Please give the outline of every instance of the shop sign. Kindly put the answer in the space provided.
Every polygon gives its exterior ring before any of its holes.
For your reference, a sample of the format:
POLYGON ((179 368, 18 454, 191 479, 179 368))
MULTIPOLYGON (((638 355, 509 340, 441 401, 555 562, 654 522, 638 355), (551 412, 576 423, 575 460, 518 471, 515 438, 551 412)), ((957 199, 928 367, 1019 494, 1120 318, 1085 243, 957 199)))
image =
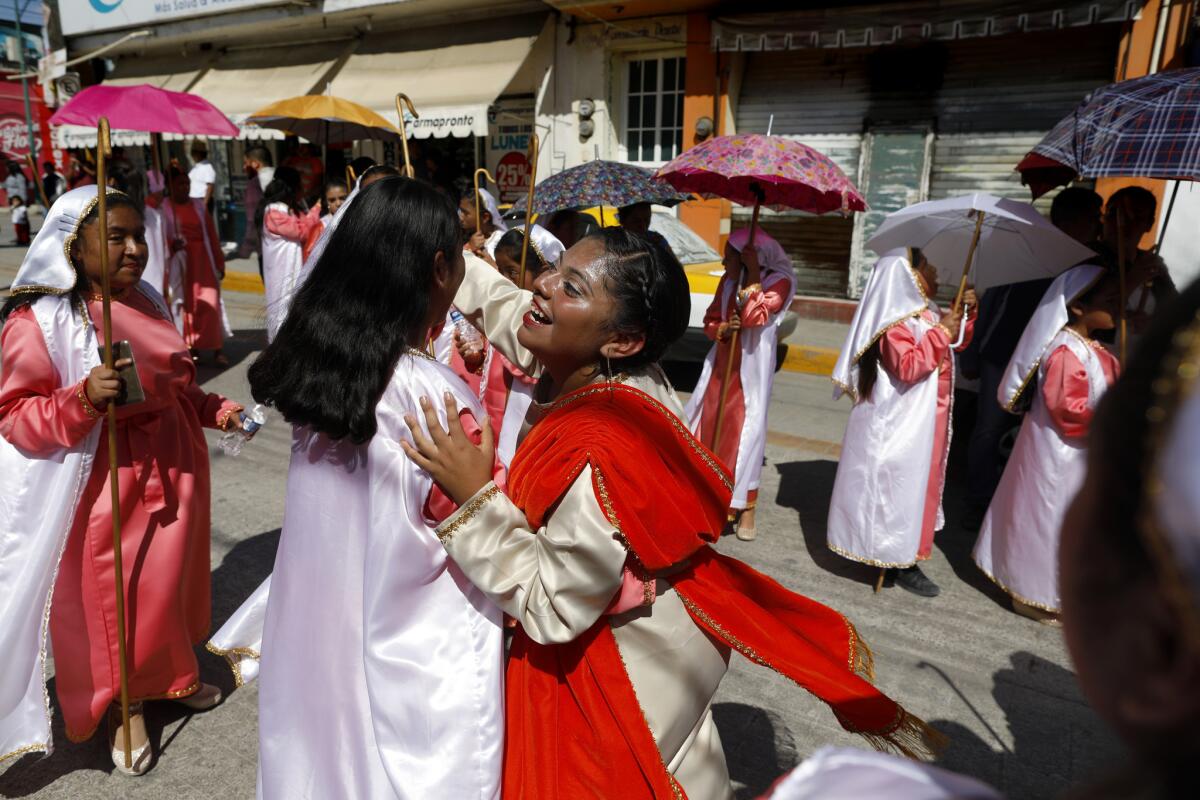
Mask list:
MULTIPOLYGON (((61 14, 61 26, 64 37, 100 31, 143 25, 163 24, 187 18, 224 13, 251 7, 279 4, 285 0, 71 0, 69 13, 61 14)), ((60 2, 60 8, 66 3, 60 2)))
POLYGON ((502 100, 488 109, 488 132, 486 154, 486 165, 496 180, 500 204, 512 203, 527 194, 529 188, 530 166, 527 154, 529 149, 530 136, 534 129, 534 108, 532 99, 515 100, 502 100))

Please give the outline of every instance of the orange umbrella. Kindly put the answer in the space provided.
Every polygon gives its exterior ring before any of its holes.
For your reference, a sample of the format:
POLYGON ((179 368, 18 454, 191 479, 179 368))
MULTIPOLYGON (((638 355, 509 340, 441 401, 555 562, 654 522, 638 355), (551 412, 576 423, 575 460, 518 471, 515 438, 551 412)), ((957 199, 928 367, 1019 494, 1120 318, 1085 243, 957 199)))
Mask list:
POLYGON ((401 138, 401 132, 384 118, 367 108, 351 101, 330 95, 305 95, 279 101, 259 110, 246 119, 247 123, 280 130, 296 135, 316 144, 328 144, 367 139, 391 140, 401 138))

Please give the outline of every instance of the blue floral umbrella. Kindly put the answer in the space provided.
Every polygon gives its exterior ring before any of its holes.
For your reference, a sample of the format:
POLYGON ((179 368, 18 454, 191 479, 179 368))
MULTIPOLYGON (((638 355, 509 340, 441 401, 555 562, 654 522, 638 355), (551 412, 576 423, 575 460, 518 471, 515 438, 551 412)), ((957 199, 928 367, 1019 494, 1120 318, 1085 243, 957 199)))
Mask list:
MULTIPOLYGON (((671 206, 689 199, 689 195, 679 193, 666 184, 652 179, 653 171, 627 163, 603 160, 596 160, 565 170, 536 184, 533 211, 540 215, 550 214, 563 209, 592 207, 605 205, 621 207, 643 202, 671 206)), ((514 208, 524 209, 524 200, 514 204, 514 208)))

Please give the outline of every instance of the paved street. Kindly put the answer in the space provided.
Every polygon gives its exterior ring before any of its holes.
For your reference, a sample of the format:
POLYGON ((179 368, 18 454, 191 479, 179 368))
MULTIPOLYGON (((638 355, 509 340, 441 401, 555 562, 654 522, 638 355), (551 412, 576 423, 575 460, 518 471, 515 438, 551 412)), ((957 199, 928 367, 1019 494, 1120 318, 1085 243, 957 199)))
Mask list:
MULTIPOLYGON (((782 372, 776 382, 760 505, 758 542, 723 541, 720 549, 744 559, 794 589, 835 607, 851 618, 874 651, 879 685, 953 739, 940 764, 987 780, 1012 798, 1046 798, 1112 764, 1118 749, 1081 697, 1059 631, 1011 614, 1002 595, 983 579, 969 559, 974 536, 959 529, 961 482, 952 478, 945 497, 949 526, 940 534, 928 572, 945 589, 940 597, 927 601, 893 588, 873 595, 874 570, 844 561, 824 549, 825 519, 848 402, 832 403, 827 378, 782 372)), ((198 716, 170 703, 152 704, 149 714, 159 762, 149 776, 131 781, 114 774, 101 737, 80 745, 68 743, 56 718, 56 752, 48 758, 25 757, 0 771, 0 796, 48 798, 249 798, 254 796, 256 752, 256 686, 234 690, 222 707, 198 716)), ((212 543, 214 629, 270 572, 279 533, 290 440, 288 428, 276 416, 237 460, 221 455, 210 431, 214 496, 212 543)), ((736 657, 715 703, 716 717, 740 797, 755 797, 777 777, 822 744, 856 745, 856 738, 841 731, 825 707, 785 680, 736 657)), ((262 345, 262 295, 229 293, 226 300, 238 334, 227 350, 234 364, 224 372, 201 371, 204 387, 248 402, 246 368, 262 345)), ((220 659, 201 652, 203 678, 232 691, 232 677, 220 659)), ((21 251, 7 247, 0 250, 0 286, 10 281, 21 251)), ((816 344, 825 345, 830 326, 811 329, 816 344)), ((807 322, 802 322, 795 341, 804 341, 807 322)), ((296 702, 324 702, 317 696, 296 702)))

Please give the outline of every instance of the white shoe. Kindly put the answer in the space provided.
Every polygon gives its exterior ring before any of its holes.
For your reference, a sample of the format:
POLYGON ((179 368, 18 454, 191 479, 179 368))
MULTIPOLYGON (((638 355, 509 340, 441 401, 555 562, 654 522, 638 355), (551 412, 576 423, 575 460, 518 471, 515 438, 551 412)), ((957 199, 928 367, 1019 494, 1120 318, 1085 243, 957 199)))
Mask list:
MULTIPOLYGON (((129 777, 136 777, 145 774, 151 766, 153 759, 153 753, 148 736, 141 746, 133 749, 131 753, 131 767, 126 767, 119 712, 109 715, 109 738, 111 750, 111 759, 118 772, 129 777)), ((142 712, 141 703, 130 705, 130 725, 134 724, 134 715, 140 716, 142 712)), ((144 718, 141 724, 144 730, 144 718)))

